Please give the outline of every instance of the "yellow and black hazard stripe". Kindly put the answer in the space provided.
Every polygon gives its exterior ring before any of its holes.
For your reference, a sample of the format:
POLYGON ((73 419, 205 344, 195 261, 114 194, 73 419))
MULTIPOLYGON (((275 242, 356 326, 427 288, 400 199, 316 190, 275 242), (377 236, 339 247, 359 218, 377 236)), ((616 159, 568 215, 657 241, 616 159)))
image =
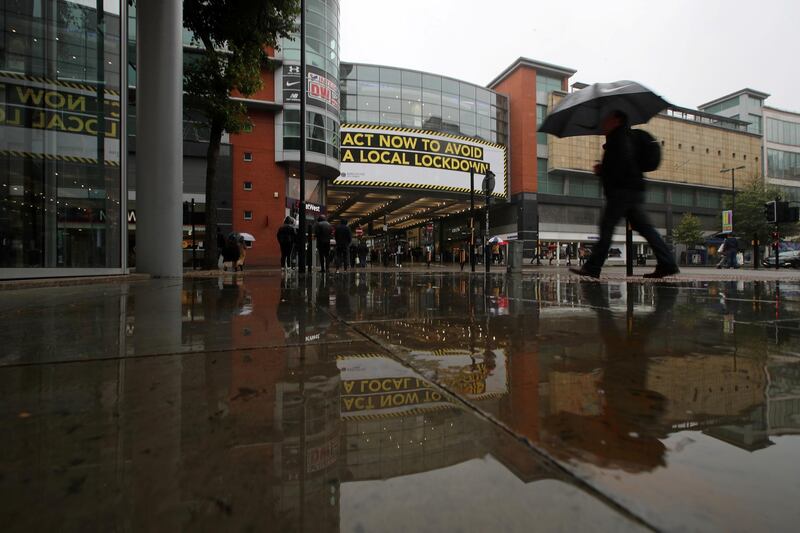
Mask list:
POLYGON ((432 355, 442 356, 449 355, 470 355, 473 353, 468 350, 455 348, 447 348, 443 349, 439 349, 431 351, 432 355))
MULTIPOLYGON (((367 187, 413 189, 427 190, 441 192, 449 192, 469 194, 469 188, 439 185, 433 184, 416 184, 405 182, 390 182, 379 180, 352 180, 336 178, 331 184, 338 185, 360 187, 367 187)), ((493 196, 500 198, 506 198, 507 194, 507 189, 505 193, 494 193, 493 196)))
MULTIPOLYGON (((40 160, 61 161, 94 165, 98 164, 98 159, 93 158, 72 156, 56 154, 46 154, 31 152, 11 150, 0 150, 0 156, 5 157, 12 157, 33 159, 40 160)), ((112 167, 120 167, 120 162, 105 160, 104 165, 112 167)))
POLYGON ((340 133, 347 133, 342 131, 348 128, 364 130, 381 130, 399 133, 413 133, 430 135, 460 140, 496 148, 506 151, 506 146, 501 144, 494 143, 477 138, 453 134, 437 131, 425 130, 413 128, 378 125, 345 123, 347 124, 341 124, 340 129, 340 133))
MULTIPOLYGON (((74 89, 87 91, 95 93, 97 92, 97 85, 93 85, 68 81, 56 80, 49 78, 7 71, 0 71, 0 77, 15 79, 25 81, 32 81, 49 85, 54 85, 74 89)), ((119 92, 111 89, 104 89, 104 93, 115 96, 119 96, 119 92)))
POLYGON ((338 360, 357 359, 362 358, 366 359, 371 358, 391 358, 388 355, 379 353, 361 353, 363 354, 341 355, 336 356, 337 361, 338 360))
POLYGON ((410 416, 424 415, 429 413, 447 410, 456 410, 460 409, 457 405, 449 403, 449 404, 431 406, 426 408, 417 408, 396 412, 372 414, 358 414, 342 413, 341 418, 347 420, 365 421, 372 420, 377 420, 410 416))

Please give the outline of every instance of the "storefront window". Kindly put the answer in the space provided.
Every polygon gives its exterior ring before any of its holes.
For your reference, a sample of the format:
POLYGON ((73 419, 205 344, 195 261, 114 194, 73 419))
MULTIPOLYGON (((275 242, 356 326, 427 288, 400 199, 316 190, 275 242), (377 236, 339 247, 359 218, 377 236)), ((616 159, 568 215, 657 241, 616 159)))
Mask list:
POLYGON ((121 57, 120 2, 55 0, 51 2, 2 2, 0 9, 0 126, 0 268, 117 268, 121 266, 121 232, 126 220, 121 215, 121 182, 120 61, 121 57))

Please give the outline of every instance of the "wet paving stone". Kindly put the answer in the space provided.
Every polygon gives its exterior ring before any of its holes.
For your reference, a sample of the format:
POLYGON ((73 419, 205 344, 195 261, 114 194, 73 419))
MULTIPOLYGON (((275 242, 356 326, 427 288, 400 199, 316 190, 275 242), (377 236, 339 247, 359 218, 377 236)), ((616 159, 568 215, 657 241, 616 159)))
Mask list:
POLYGON ((236 276, 5 291, 0 313, 4 323, 0 336, 0 428, 7 437, 0 458, 0 511, 8 531, 110 529, 132 530, 421 531, 635 530, 642 529, 710 531, 793 530, 800 516, 796 502, 800 484, 800 283, 718 281, 649 284, 493 274, 363 272, 336 276, 236 276))

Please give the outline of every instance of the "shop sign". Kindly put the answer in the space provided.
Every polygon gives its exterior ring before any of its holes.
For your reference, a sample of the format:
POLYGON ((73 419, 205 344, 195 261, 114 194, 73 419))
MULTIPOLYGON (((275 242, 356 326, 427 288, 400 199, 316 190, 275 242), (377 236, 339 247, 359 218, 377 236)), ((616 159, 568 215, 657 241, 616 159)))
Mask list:
POLYGON ((722 213, 722 233, 731 233, 733 230, 733 210, 723 210, 722 213))
MULTIPOLYGON (((335 113, 339 113, 340 101, 339 87, 336 81, 326 76, 324 70, 311 66, 306 66, 307 76, 306 93, 308 105, 330 110, 335 113)), ((284 103, 300 103, 301 80, 300 65, 283 65, 283 97, 284 103)))
MULTIPOLYGON (((325 206, 310 202, 307 201, 305 204, 306 214, 313 214, 320 215, 326 213, 326 208, 325 206)), ((286 207, 295 210, 299 210, 299 206, 300 202, 296 199, 288 198, 286 200, 286 207)))

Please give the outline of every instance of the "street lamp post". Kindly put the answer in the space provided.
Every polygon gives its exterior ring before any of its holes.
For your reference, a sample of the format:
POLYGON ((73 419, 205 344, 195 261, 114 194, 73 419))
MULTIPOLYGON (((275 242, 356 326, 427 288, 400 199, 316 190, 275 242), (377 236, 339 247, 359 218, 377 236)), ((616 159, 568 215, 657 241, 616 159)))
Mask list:
POLYGON ((484 262, 486 275, 490 272, 490 250, 488 241, 489 239, 489 211, 491 195, 495 186, 495 174, 488 169, 482 184, 482 188, 485 195, 485 226, 483 239, 484 251, 484 262))
POLYGON ((731 211, 732 216, 731 219, 731 227, 732 233, 734 226, 734 220, 733 216, 735 211, 735 171, 740 170, 746 168, 744 165, 733 168, 723 168, 719 173, 731 172, 731 180, 732 178, 731 191, 732 196, 731 211))
POLYGON ((306 213, 305 190, 306 152, 306 103, 307 77, 306 73, 305 0, 300 0, 300 59, 301 63, 300 104, 300 138, 299 207, 299 219, 298 246, 299 250, 298 269, 301 274, 306 272, 306 213))
POLYGON ((471 272, 475 272, 476 263, 475 259, 475 220, 474 175, 474 169, 470 168, 470 252, 470 264, 471 272))

